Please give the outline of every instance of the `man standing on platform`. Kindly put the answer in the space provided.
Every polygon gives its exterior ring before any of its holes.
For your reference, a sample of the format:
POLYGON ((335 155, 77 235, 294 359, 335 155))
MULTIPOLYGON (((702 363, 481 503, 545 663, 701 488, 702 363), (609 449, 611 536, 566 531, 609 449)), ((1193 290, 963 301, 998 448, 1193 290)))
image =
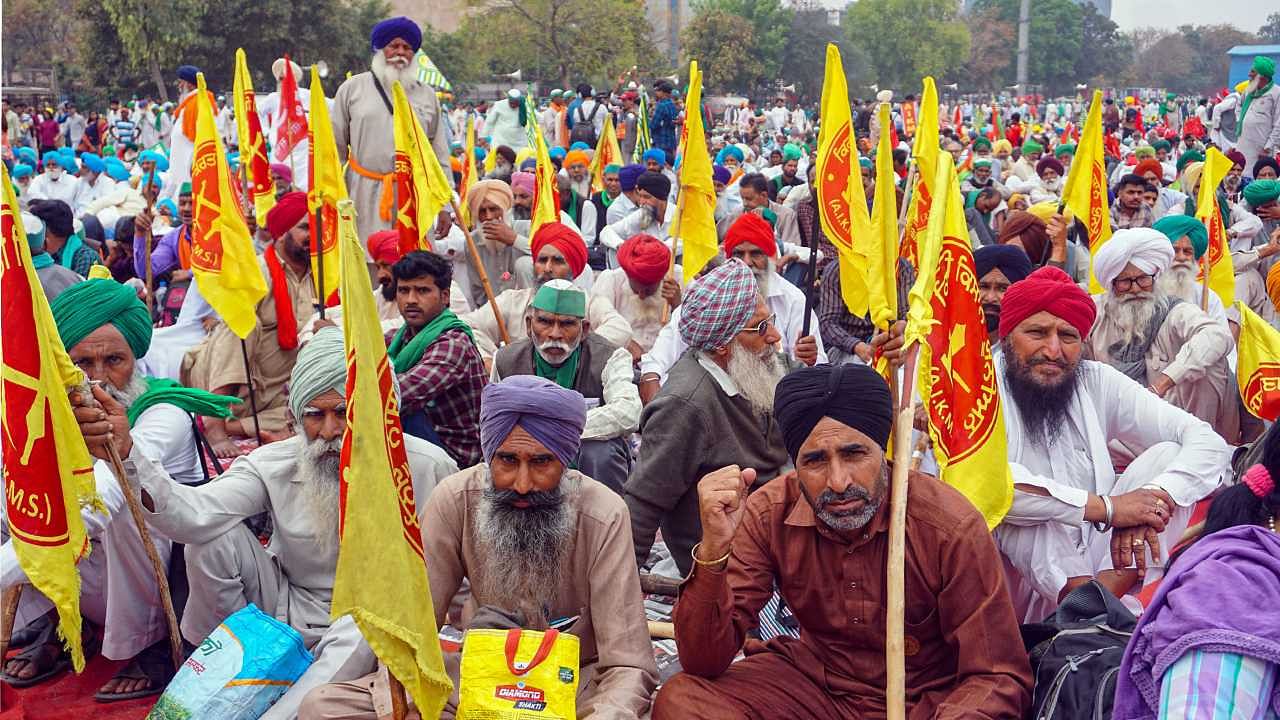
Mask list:
POLYGON ((346 184, 356 209, 359 234, 363 239, 377 231, 394 227, 394 140, 391 95, 393 82, 400 81, 447 178, 451 176, 446 124, 433 88, 418 80, 413 58, 421 44, 422 35, 417 23, 406 17, 394 17, 376 24, 371 35, 371 70, 351 77, 340 86, 334 98, 332 122, 340 162, 347 163, 346 184))

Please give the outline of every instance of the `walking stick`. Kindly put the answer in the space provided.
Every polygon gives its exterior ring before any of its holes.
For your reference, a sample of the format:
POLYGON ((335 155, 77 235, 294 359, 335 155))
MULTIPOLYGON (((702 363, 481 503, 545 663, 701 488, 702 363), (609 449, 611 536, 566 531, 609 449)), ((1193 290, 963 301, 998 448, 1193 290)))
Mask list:
POLYGON ((510 342, 504 319, 497 305, 490 281, 485 270, 472 234, 472 228, 466 224, 458 206, 456 199, 451 198, 450 203, 455 216, 463 226, 472 265, 478 273, 488 302, 494 315, 498 328, 502 344, 506 345, 510 342))
POLYGON ((905 592, 904 583, 905 561, 905 531, 908 477, 911 460, 911 436, 916 402, 913 387, 919 346, 912 345, 907 352, 893 432, 894 458, 890 496, 890 516, 886 587, 888 608, 886 623, 886 714, 888 720, 905 720, 905 659, 904 630, 905 592))
MULTIPOLYGON (((679 235, 681 226, 682 212, 684 200, 684 192, 679 192, 677 200, 677 205, 676 216, 672 225, 670 254, 668 271, 666 277, 670 278, 674 280, 674 270, 676 250, 676 246, 679 241, 679 235)), ((669 321, 671 309, 669 302, 664 302, 662 307, 661 322, 664 326, 669 321)))
MULTIPOLYGON (((144 516, 139 498, 135 494, 127 479, 127 475, 115 444, 108 443, 106 447, 109 461, 118 484, 124 496, 134 523, 156 579, 161 601, 169 631, 170 650, 175 669, 181 668, 184 659, 181 645, 182 641, 165 569, 160 560, 144 516)), ((92 395, 90 384, 86 381, 77 392, 91 405, 99 406, 92 395)))
POLYGON ((3 605, 3 616, 0 620, 0 663, 3 663, 7 655, 23 588, 23 584, 19 584, 4 591, 3 596, 0 600, 3 605))
POLYGON ((248 396, 251 412, 253 418, 255 437, 260 448, 263 444, 260 429, 256 399, 252 381, 252 377, 246 341, 241 338, 240 343, 242 351, 242 357, 246 374, 246 381, 248 388, 248 396))
POLYGON ((1208 312, 1209 298, 1209 283, 1211 270, 1209 260, 1210 253, 1207 249, 1202 257, 1201 266, 1201 272, 1203 277, 1202 288, 1202 294, 1200 304, 1202 311, 1208 312))
POLYGON ((393 720, 405 720, 408 712, 407 694, 403 685, 391 672, 388 667, 387 671, 392 709, 392 716, 393 720))
POLYGON ((821 229, 820 225, 813 228, 809 244, 809 261, 805 279, 805 302, 801 338, 810 336, 811 327, 811 317, 813 309, 817 270, 818 241, 817 237, 821 229))

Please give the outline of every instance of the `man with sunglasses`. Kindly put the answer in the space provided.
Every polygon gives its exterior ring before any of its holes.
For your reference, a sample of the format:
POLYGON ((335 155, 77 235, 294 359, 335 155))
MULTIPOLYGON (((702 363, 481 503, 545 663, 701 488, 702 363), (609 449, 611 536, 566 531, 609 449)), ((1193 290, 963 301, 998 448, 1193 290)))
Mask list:
POLYGON ((1239 422, 1236 382, 1226 358, 1234 344, 1229 329, 1201 310, 1199 306, 1167 293, 1167 284, 1156 282, 1158 276, 1169 271, 1174 255, 1173 247, 1162 232, 1147 227, 1118 231, 1094 256, 1094 273, 1106 291, 1094 297, 1099 317, 1086 341, 1093 358, 1108 364, 1176 406, 1211 424, 1229 443, 1234 441, 1239 422))

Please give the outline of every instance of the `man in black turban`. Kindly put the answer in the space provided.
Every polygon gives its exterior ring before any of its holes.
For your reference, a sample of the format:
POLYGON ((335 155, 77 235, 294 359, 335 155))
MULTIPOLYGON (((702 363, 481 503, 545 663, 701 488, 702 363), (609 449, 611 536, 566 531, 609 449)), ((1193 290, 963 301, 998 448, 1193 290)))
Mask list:
MULTIPOLYGON (((693 572, 682 587, 673 617, 684 671, 668 680, 656 697, 652 718, 798 717, 839 718, 885 715, 885 576, 888 556, 889 470, 885 454, 892 422, 892 403, 887 383, 867 365, 817 365, 788 374, 776 388, 774 411, 795 469, 746 496, 756 476, 754 468, 726 467, 704 476, 698 487, 703 540, 693 548, 693 572), (746 659, 732 663, 748 632, 757 628, 759 614, 776 589, 800 626, 799 638, 784 635, 748 646, 746 659)), ((1031 674, 1005 584, 1001 560, 982 516, 960 493, 932 477, 912 472, 908 479, 905 576, 905 635, 907 715, 918 718, 947 714, 1020 718, 1030 705, 1031 674)))
POLYGON ((1023 248, 1011 244, 981 246, 975 250, 973 256, 984 318, 993 351, 999 347, 998 330, 1002 299, 1011 284, 1021 280, 1031 273, 1032 267, 1030 259, 1023 248))

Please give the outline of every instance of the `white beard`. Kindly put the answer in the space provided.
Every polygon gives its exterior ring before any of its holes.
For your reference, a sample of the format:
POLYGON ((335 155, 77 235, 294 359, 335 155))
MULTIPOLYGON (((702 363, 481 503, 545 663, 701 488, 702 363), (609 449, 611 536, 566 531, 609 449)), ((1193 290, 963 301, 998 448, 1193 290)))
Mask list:
POLYGON ((1193 265, 1174 262, 1168 272, 1161 274, 1157 281, 1160 292, 1168 296, 1175 297, 1187 302, 1199 304, 1200 300, 1200 289, 1196 279, 1197 270, 1193 265))
POLYGON ((768 348, 765 356, 759 356, 748 350, 739 342, 735 340, 727 363, 726 372, 737 386, 739 392, 750 404, 754 412, 760 416, 772 411, 775 388, 785 373, 773 347, 768 348))
POLYGON ((1042 187, 1049 192, 1058 193, 1062 190, 1064 182, 1063 178, 1060 177, 1052 181, 1041 180, 1042 187))
POLYGON ((579 197, 586 199, 590 198, 592 192, 591 183, 591 177, 589 174, 580 181, 576 181, 570 180, 570 187, 577 193, 579 197))
POLYGON ((757 283, 759 295, 763 298, 767 298, 771 283, 771 278, 776 271, 776 262, 771 258, 767 260, 767 267, 763 270, 759 270, 753 267, 752 271, 757 283))
POLYGON ((148 387, 143 374, 135 365, 134 372, 125 388, 118 388, 108 381, 102 381, 101 386, 104 391, 127 409, 143 394, 147 391, 148 387))
POLYGON ((340 484, 339 459, 322 457, 327 451, 341 451, 341 440, 325 441, 320 439, 308 440, 303 436, 304 445, 295 471, 302 482, 303 504, 312 526, 316 532, 315 544, 322 552, 336 552, 338 541, 340 484))
POLYGON ((411 62, 406 61, 402 67, 398 67, 388 62, 383 52, 379 50, 374 52, 371 61, 371 71, 386 87, 390 93, 390 87, 395 81, 399 81, 406 90, 418 85, 417 73, 411 62))
POLYGON ((1121 298, 1109 292, 1105 296, 1099 321, 1101 333, 1099 337, 1118 340, 1132 340, 1140 342, 1146 339, 1145 334, 1146 329, 1156 312, 1158 302, 1163 298, 1163 292, 1151 291, 1135 295, 1129 294, 1121 298))

